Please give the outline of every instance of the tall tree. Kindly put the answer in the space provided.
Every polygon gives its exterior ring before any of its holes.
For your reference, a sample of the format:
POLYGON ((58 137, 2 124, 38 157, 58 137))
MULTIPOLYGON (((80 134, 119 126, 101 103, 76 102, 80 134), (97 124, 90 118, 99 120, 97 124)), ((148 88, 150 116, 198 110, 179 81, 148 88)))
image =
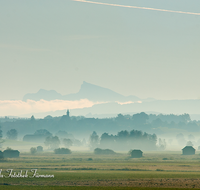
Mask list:
POLYGON ((52 136, 47 136, 49 137, 46 137, 44 144, 50 148, 50 149, 54 149, 59 147, 60 141, 58 137, 56 136, 52 137, 54 136, 50 137, 52 136))
POLYGON ((126 119, 122 114, 118 114, 115 120, 118 122, 122 122, 126 119))
POLYGON ((5 140, 2 140, 3 135, 2 134, 1 125, 0 128, 0 148, 1 148, 4 141, 5 140))
POLYGON ((8 131, 7 132, 7 137, 8 139, 17 140, 18 133, 16 129, 12 129, 8 131))
POLYGON ((95 131, 93 131, 92 135, 90 137, 90 146, 93 148, 97 147, 97 146, 99 143, 99 137, 95 131))
POLYGON ((0 138, 1 140, 3 136, 1 126, 0 127, 0 138))
POLYGON ((146 113, 142 112, 140 113, 134 114, 132 117, 133 120, 136 125, 141 125, 146 124, 148 119, 149 119, 149 117, 146 113))
POLYGON ((73 145, 73 143, 71 139, 68 139, 64 138, 63 140, 63 144, 64 144, 66 148, 68 148, 73 145))

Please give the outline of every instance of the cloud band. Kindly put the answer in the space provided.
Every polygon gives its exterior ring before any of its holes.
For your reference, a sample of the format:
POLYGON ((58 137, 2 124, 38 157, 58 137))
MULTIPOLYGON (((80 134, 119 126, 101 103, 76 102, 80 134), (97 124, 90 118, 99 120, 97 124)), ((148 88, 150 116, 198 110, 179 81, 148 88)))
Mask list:
POLYGON ((19 100, 0 100, 0 117, 3 116, 18 116, 26 114, 34 113, 38 113, 54 111, 61 110, 70 109, 83 108, 87 107, 91 107, 96 104, 99 104, 99 102, 93 102, 86 99, 82 99, 82 100, 73 101, 63 100, 53 100, 49 101, 43 100, 37 101, 31 100, 27 100, 26 102, 19 100))

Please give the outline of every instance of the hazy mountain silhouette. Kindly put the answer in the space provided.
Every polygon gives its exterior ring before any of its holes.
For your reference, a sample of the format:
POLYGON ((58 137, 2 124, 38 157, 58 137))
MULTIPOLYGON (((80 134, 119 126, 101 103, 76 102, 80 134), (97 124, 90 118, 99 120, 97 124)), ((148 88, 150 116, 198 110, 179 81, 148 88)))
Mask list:
POLYGON ((54 90, 47 90, 41 89, 36 93, 30 93, 26 94, 23 98, 23 101, 25 101, 29 99, 32 100, 39 101, 41 99, 48 100, 48 101, 56 99, 62 99, 62 95, 58 93, 54 90))
POLYGON ((94 105, 91 107, 83 108, 79 108, 71 110, 72 115, 84 115, 84 116, 90 113, 99 115, 102 114, 127 113, 136 112, 134 113, 146 112, 150 113, 154 112, 166 114, 182 114, 186 113, 193 114, 199 114, 200 100, 157 100, 155 101, 138 103, 134 103, 121 105, 116 102, 111 102, 102 104, 98 104, 94 105))
POLYGON ((63 100, 74 100, 87 99, 93 101, 137 101, 141 99, 135 96, 124 96, 109 89, 105 88, 92 84, 88 83, 84 81, 78 93, 70 94, 66 95, 62 95, 58 93, 54 90, 47 90, 41 89, 36 93, 31 93, 27 94, 23 97, 23 101, 25 101, 29 99, 37 101, 41 99, 48 100, 62 99, 63 100))
MULTIPOLYGON (((48 100, 53 100, 57 99, 64 100, 74 100, 87 99, 93 101, 101 101, 106 103, 98 104, 88 108, 76 109, 71 110, 72 115, 85 115, 89 114, 94 115, 111 115, 119 113, 125 113, 152 112, 180 114, 187 113, 192 114, 199 114, 200 100, 157 100, 149 98, 142 100, 135 96, 124 96, 109 89, 105 88, 85 82, 83 82, 80 89, 77 93, 65 95, 61 95, 54 90, 46 90, 40 89, 37 93, 27 94, 24 96, 23 101, 25 101, 28 99, 38 101, 41 99, 48 100), (117 103, 117 101, 122 102, 131 101, 135 103, 121 105, 117 103), (140 100, 142 102, 136 102, 140 100)), ((54 112, 38 113, 33 114, 37 117, 43 117, 47 115, 52 115, 57 116, 65 114, 65 110, 58 110, 54 112)), ((199 118, 198 115, 194 118, 199 118)))

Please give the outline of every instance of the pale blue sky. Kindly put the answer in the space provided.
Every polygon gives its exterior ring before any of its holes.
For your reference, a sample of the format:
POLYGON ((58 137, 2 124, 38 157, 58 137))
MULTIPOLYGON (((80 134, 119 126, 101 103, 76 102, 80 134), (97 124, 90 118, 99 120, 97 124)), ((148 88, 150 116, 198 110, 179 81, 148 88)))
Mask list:
MULTIPOLYGON (((0 0, 0 80, 1 87, 0 100, 11 99, 22 99, 23 95, 29 92, 36 92, 41 88, 49 90, 53 89, 62 94, 77 92, 84 81, 111 89, 124 95, 135 95, 142 98, 153 97, 159 99, 193 99, 200 98, 200 90, 199 85, 200 77, 199 73, 200 67, 200 16, 162 12, 116 7, 83 3, 66 0, 28 0, 0 0)), ((130 5, 194 12, 200 12, 200 0, 195 0, 97 0, 103 2, 130 5)))

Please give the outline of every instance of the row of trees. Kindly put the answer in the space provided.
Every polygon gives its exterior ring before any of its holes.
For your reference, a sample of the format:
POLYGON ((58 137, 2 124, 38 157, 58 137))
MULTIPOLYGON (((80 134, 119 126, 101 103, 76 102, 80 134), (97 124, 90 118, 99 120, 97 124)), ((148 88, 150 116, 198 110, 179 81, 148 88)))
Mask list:
POLYGON ((191 121, 189 114, 176 115, 172 114, 167 115, 159 114, 160 115, 153 114, 149 114, 149 115, 144 112, 140 112, 142 113, 133 114, 132 116, 130 115, 126 115, 118 114, 118 115, 115 119, 115 121, 119 122, 123 122, 129 120, 134 124, 137 125, 143 125, 149 123, 149 124, 158 119, 164 122, 171 123, 171 122, 178 123, 180 122, 187 123, 191 121))
POLYGON ((90 145, 92 149, 97 148, 95 147, 108 148, 118 150, 125 150, 133 148, 137 148, 145 150, 156 150, 157 148, 156 144, 157 142, 157 136, 154 134, 152 135, 145 132, 143 133, 142 131, 134 130, 130 131, 124 130, 125 131, 121 131, 116 135, 110 135, 107 133, 103 133, 100 138, 95 131, 94 131, 90 137, 90 145))
POLYGON ((121 130, 128 129, 132 129, 141 130, 145 131, 149 133, 163 134, 164 132, 159 129, 163 127, 172 128, 176 128, 181 129, 192 132, 200 131, 199 124, 200 126, 200 122, 196 121, 191 121, 189 114, 175 115, 171 114, 169 115, 165 115, 161 114, 157 115, 153 114, 147 114, 142 112, 137 114, 129 115, 118 114, 118 117, 108 118, 102 118, 104 119, 93 118, 77 117, 73 116, 71 117, 66 115, 59 117, 54 117, 48 116, 43 119, 36 119, 32 116, 31 118, 22 120, 23 119, 14 120, 4 119, 1 123, 4 129, 17 129, 18 133, 21 134, 27 133, 31 131, 43 128, 49 130, 55 134, 59 131, 66 131, 70 133, 76 134, 80 133, 85 136, 91 131, 98 131, 102 133, 105 132, 110 132, 115 133, 121 130))
MULTIPOLYGON (((46 145, 44 146, 46 146, 50 149, 54 149, 58 148, 61 143, 59 138, 56 136, 50 136, 46 137, 44 144, 46 145)), ((71 139, 67 139, 65 137, 62 141, 65 147, 68 148, 72 146, 73 145, 73 141, 71 139)))
MULTIPOLYGON (((67 148, 56 148, 58 149, 54 149, 54 153, 57 154, 71 154, 71 150, 67 148)), ((30 153, 33 154, 39 153, 43 152, 43 147, 41 146, 36 147, 38 148, 34 147, 31 147, 30 149, 30 153)))

